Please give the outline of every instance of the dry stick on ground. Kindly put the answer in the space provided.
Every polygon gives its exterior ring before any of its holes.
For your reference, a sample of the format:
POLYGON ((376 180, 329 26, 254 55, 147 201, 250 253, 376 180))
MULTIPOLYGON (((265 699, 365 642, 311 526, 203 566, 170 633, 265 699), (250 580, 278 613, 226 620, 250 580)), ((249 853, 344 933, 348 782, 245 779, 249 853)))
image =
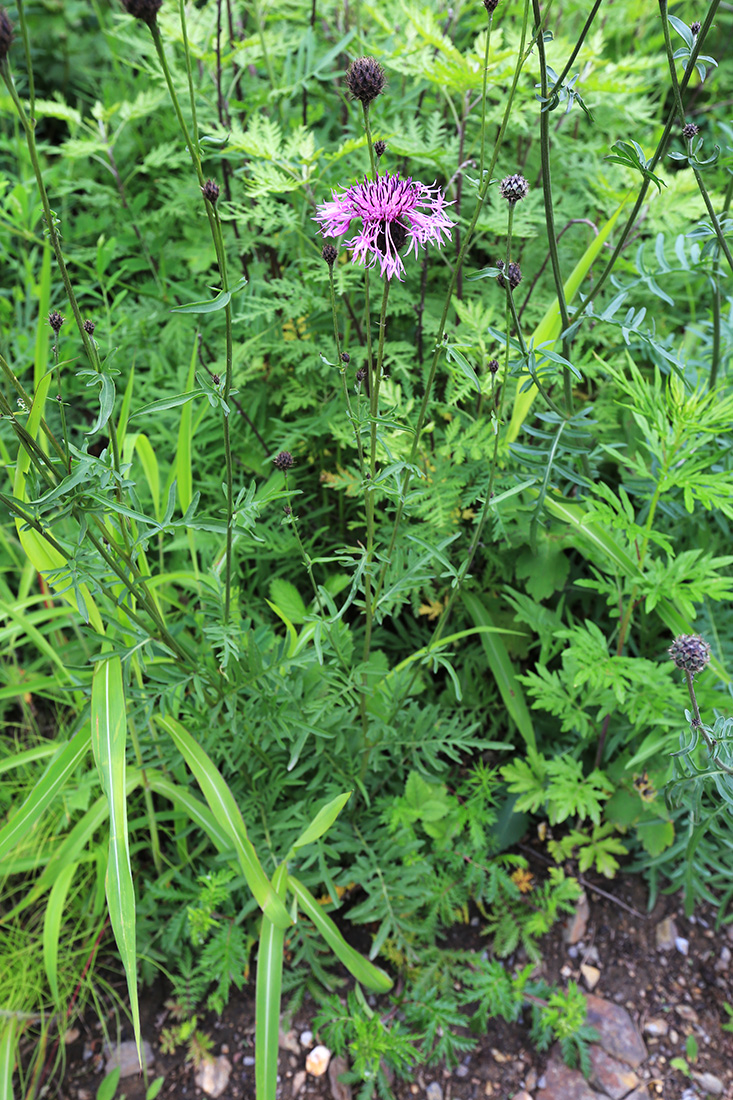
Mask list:
MULTIPOLYGON (((584 888, 588 889, 612 902, 641 920, 648 921, 652 918, 650 914, 643 914, 614 895, 598 887, 591 883, 581 875, 576 875, 575 878, 584 888)), ((518 847, 523 851, 535 856, 548 865, 556 865, 554 861, 537 850, 526 845, 519 844, 518 847)))

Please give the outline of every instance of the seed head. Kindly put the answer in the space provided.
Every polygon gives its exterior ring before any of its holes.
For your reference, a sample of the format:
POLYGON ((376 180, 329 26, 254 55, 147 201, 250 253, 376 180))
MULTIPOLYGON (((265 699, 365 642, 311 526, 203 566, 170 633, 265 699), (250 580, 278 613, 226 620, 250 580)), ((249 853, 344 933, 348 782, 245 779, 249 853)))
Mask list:
POLYGON ((294 461, 291 453, 287 451, 280 452, 274 457, 273 462, 277 469, 285 473, 294 466, 294 461))
POLYGON ((500 0, 483 0, 484 7, 489 15, 491 16, 497 7, 500 0))
POLYGON ((4 8, 0 8, 0 64, 6 59, 13 39, 13 26, 8 15, 4 8))
POLYGON ((87 335, 92 336, 95 330, 96 325, 92 320, 87 319, 83 321, 83 328, 87 335))
POLYGON ((353 61, 345 75, 346 85, 352 97, 359 100, 364 106, 368 106, 383 92, 386 82, 384 70, 378 61, 372 57, 361 57, 353 61))
POLYGON ((217 202, 220 192, 220 186, 212 179, 208 179, 201 188, 202 194, 212 205, 217 202))
POLYGON ((488 362, 487 367, 488 371, 493 375, 497 373, 499 369, 499 362, 495 359, 493 359, 488 362))
POLYGON ((694 674, 702 670, 709 661, 711 653, 709 644, 699 635, 679 635, 674 640, 668 651, 677 668, 694 674))
POLYGON ((690 25, 690 30, 694 37, 699 34, 701 27, 701 23, 698 21, 693 21, 690 25))
POLYGON ((381 158, 384 154, 386 150, 387 146, 386 141, 382 140, 377 140, 374 144, 374 152, 377 158, 381 158))
POLYGON ((54 333, 58 336, 61 328, 65 321, 65 319, 59 312, 54 310, 48 315, 48 322, 54 333))
POLYGON ((327 263, 329 267, 332 267, 336 260, 338 255, 337 249, 332 244, 325 244, 322 249, 322 253, 321 253, 323 260, 327 263))
MULTIPOLYGON (((508 278, 509 284, 512 290, 518 286, 522 278, 521 270, 519 264, 510 261, 508 268, 508 278)), ((505 288, 506 282, 503 272, 505 267, 504 261, 499 260, 496 265, 500 272, 497 278, 497 281, 500 287, 505 288)))
POLYGON ((513 206, 517 202, 523 199, 528 195, 529 186, 527 181, 521 174, 514 174, 503 179, 500 184, 499 189, 501 196, 513 206))
POLYGON ((682 132, 683 137, 688 141, 694 138, 699 132, 699 127, 692 123, 688 123, 683 127, 682 132))
POLYGON ((122 0, 122 5, 129 14, 135 18, 145 22, 152 26, 156 21, 158 12, 162 5, 162 0, 122 0))

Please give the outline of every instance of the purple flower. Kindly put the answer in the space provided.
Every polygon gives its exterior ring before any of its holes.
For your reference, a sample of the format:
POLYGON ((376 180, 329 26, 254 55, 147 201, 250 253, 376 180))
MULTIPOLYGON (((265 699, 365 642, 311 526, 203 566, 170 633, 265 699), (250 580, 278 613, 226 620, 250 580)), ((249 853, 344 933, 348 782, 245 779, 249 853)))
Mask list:
POLYGON ((361 230, 343 245, 353 250, 352 260, 373 268, 379 261, 382 276, 402 278, 404 267, 399 251, 405 243, 410 242, 405 256, 412 250, 417 258, 418 246, 434 243, 441 247, 444 243, 443 233, 451 240, 450 228, 455 225, 446 214, 447 201, 437 186, 429 187, 410 178, 401 180, 399 175, 386 174, 373 181, 367 179, 351 187, 341 195, 332 190, 332 200, 320 204, 315 220, 320 221, 322 236, 337 237, 349 230, 352 220, 358 218, 362 221, 361 230))

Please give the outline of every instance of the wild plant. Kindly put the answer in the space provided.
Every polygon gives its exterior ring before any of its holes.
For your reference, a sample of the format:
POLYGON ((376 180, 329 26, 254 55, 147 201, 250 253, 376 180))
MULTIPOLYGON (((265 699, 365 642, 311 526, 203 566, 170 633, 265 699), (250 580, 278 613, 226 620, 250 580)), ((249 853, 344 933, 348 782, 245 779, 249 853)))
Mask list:
MULTIPOLYGON (((38 280, 38 310, 0 299, 12 351, 2 358, 2 502, 15 523, 2 544, 12 581, 1 592, 12 621, 4 640, 36 668, 33 690, 73 713, 72 735, 31 746, 44 769, 0 833, 2 867, 18 876, 41 814, 52 814, 66 783, 90 795, 70 810, 58 844, 12 881, 10 913, 62 910, 93 850, 127 984, 137 1037, 137 962, 146 976, 179 956, 174 982, 192 1020, 198 996, 218 1010, 244 976, 257 941, 257 1096, 274 1095, 285 945, 324 983, 336 958, 368 989, 387 991, 392 979, 353 950, 326 910, 341 906, 372 930, 372 951, 406 974, 417 972, 440 927, 478 906, 497 955, 537 951, 537 939, 578 890, 557 868, 541 884, 499 838, 525 819, 501 824, 502 779, 522 809, 569 826, 555 853, 612 874, 623 846, 609 826, 633 826, 651 859, 675 838, 671 816, 633 788, 634 774, 669 749, 676 720, 669 675, 656 660, 665 633, 689 634, 699 605, 717 616, 730 592, 725 542, 709 519, 727 523, 730 472, 723 441, 731 410, 725 375, 731 344, 725 281, 730 178, 720 207, 708 182, 721 163, 705 156, 683 108, 692 79, 709 82, 715 59, 701 52, 719 5, 713 0, 694 32, 659 4, 659 25, 640 1, 632 9, 654 48, 643 61, 672 82, 661 121, 651 79, 627 56, 622 94, 596 56, 624 56, 628 19, 573 4, 553 39, 550 6, 527 0, 514 11, 491 0, 464 14, 406 9, 402 45, 378 19, 361 11, 245 8, 247 35, 221 22, 222 9, 126 0, 113 18, 99 11, 116 79, 81 110, 37 95, 31 55, 36 29, 19 3, 16 44, 5 12, 0 27, 0 64, 16 135, 5 139, 25 174, 10 190, 6 217, 23 248, 6 262, 15 277, 38 280), (86 171, 87 211, 38 138, 38 119, 67 125, 60 161, 86 171), (674 195, 661 215, 650 199, 664 188, 664 157, 679 128, 674 195), (648 295, 695 318, 679 349, 675 315, 649 318, 648 295), (700 196, 705 218, 685 237, 692 194, 700 196), (658 230, 653 262, 643 238, 632 261, 630 241, 658 230), (108 232, 111 201, 126 213, 113 240, 108 232), (516 728, 523 751, 499 771, 516 728), (701 287, 709 294, 710 317, 695 312, 701 287), (609 152, 603 129, 623 133, 609 152), (670 26, 685 44, 672 52, 670 26)), ((378 1078, 384 1029, 365 1013, 351 1054, 369 1086, 378 1078)), ((395 1027, 396 1062, 413 1064, 413 1040, 395 1027)), ((460 1009, 453 1001, 429 1024, 436 1037, 460 1009)), ((8 771, 27 766, 21 748, 8 753, 8 771)), ((574 1001, 568 1052, 583 1023, 574 1001)), ((60 947, 49 932, 48 984, 60 947)), ((24 698, 19 676, 7 698, 24 698)))

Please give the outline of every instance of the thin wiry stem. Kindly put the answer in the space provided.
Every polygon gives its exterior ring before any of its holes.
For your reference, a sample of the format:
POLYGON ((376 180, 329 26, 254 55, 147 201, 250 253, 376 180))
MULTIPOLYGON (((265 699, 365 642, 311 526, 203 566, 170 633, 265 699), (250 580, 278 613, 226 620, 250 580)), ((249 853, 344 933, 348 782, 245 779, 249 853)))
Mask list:
MULTIPOLYGON (((230 419, 228 411, 222 410, 226 477, 226 532, 224 622, 228 622, 230 615, 231 599, 233 544, 233 462, 231 446, 230 419)), ((198 179, 199 187, 203 189, 205 182, 198 147, 198 138, 192 139, 183 115, 167 61, 158 25, 153 23, 150 30, 172 103, 198 179)), ((204 202, 219 268, 222 294, 229 294, 226 257, 220 220, 215 205, 205 198, 204 202)), ((231 303, 227 302, 225 309, 225 335, 226 345, 224 401, 228 399, 232 381, 233 348, 231 303)))
MULTIPOLYGON (((675 66, 669 28, 667 5, 667 0, 659 0, 659 5, 662 22, 666 52, 676 107, 681 127, 685 126, 685 113, 675 66)), ((725 256, 733 272, 733 258, 724 235, 700 172, 697 166, 689 160, 699 190, 712 224, 719 245, 725 256)), ((688 155, 692 155, 692 140, 688 144, 688 155)))
MULTIPOLYGON (((418 416, 415 433, 389 545, 373 598, 375 607, 382 589, 396 543, 405 507, 405 503, 420 442, 440 358, 443 351, 443 337, 457 280, 457 274, 463 263, 484 203, 508 122, 521 71, 534 45, 534 38, 529 48, 525 49, 528 28, 529 0, 525 0, 519 46, 513 79, 507 96, 505 110, 498 132, 489 168, 480 185, 474 214, 464 237, 459 254, 452 272, 435 340, 435 348, 418 416)), ((542 29, 538 28, 537 33, 541 35, 542 29)))

